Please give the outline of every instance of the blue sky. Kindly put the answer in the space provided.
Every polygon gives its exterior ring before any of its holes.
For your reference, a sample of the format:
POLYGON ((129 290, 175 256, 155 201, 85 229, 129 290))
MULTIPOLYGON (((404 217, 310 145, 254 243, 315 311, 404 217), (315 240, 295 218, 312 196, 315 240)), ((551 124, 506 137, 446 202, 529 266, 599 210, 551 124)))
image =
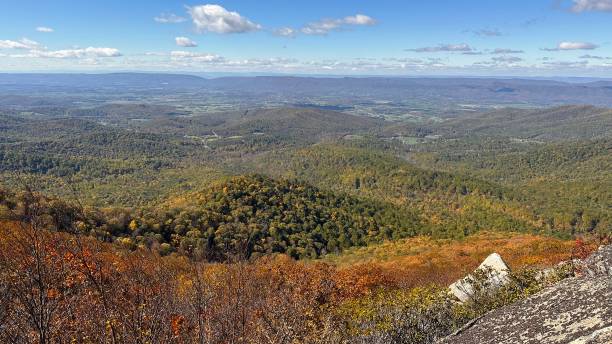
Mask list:
POLYGON ((591 76, 612 77, 612 0, 533 0, 495 1, 491 0, 367 1, 362 0, 226 1, 209 2, 160 0, 105 1, 45 0, 5 0, 0 3, 0 72, 17 71, 154 71, 362 75, 462 75, 591 76))

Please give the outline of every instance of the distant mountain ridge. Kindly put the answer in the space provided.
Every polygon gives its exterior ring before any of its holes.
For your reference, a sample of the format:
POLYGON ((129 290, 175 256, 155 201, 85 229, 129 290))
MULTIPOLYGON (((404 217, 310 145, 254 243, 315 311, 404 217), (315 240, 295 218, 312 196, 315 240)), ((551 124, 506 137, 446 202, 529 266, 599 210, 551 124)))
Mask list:
POLYGON ((174 90, 220 92, 234 92, 253 95, 310 96, 328 94, 341 99, 385 99, 389 101, 424 100, 450 101, 459 103, 494 104, 555 105, 570 104, 590 104, 598 106, 612 106, 612 81, 600 81, 581 83, 574 83, 551 80, 492 78, 412 78, 390 77, 344 77, 340 78, 318 77, 263 76, 251 77, 224 77, 209 79, 185 74, 121 73, 109 74, 0 74, 0 91, 12 91, 28 89, 45 90, 57 90, 57 88, 70 88, 89 89, 98 91, 123 89, 146 90, 174 90))
POLYGON ((0 74, 0 88, 15 86, 48 87, 139 87, 153 88, 163 86, 172 87, 197 87, 202 85, 207 80, 197 76, 181 74, 160 74, 138 73, 120 73, 98 74, 49 74, 39 73, 25 74, 0 74))
POLYGON ((590 106, 579 106, 575 105, 532 110, 506 108, 490 112, 469 114, 464 116, 460 119, 453 119, 439 126, 449 131, 469 133, 467 135, 501 136, 525 139, 548 141, 580 139, 594 139, 608 137, 612 131, 612 110, 590 106))

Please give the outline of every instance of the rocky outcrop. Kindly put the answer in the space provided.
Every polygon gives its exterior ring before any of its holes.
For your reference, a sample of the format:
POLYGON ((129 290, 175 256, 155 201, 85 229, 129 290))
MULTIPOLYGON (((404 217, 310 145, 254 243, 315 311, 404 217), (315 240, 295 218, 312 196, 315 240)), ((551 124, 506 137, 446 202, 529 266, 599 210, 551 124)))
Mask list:
MULTIPOLYGON (((482 262, 476 270, 486 274, 486 284, 492 288, 500 286, 507 282, 510 269, 499 254, 493 253, 482 262)), ((472 297, 474 292, 473 279, 473 275, 469 275, 464 278, 455 282, 449 286, 450 292, 461 301, 464 302, 468 301, 472 297)))
POLYGON ((536 343, 540 344, 555 343, 612 344, 612 245, 601 248, 588 258, 575 264, 580 273, 575 277, 566 279, 522 301, 493 311, 478 319, 460 331, 444 339, 442 343, 493 343, 497 344, 536 343))
POLYGON ((590 276, 605 275, 612 276, 612 244, 607 246, 602 246, 595 252, 586 259, 582 261, 578 261, 576 265, 579 275, 590 276))

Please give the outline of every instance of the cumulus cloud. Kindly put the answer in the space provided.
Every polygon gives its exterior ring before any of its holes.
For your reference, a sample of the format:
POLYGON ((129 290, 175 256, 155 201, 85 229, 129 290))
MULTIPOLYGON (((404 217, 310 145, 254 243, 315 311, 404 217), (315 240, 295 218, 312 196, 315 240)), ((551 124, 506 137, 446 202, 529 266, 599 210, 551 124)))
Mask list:
POLYGON ((293 37, 297 34, 297 30, 294 29, 289 27, 285 27, 281 28, 274 30, 274 34, 285 37, 293 37))
POLYGON ((424 47, 412 49, 406 49, 406 51, 419 52, 419 53, 430 52, 471 52, 474 50, 467 44, 464 43, 460 44, 443 44, 436 46, 428 47, 424 47))
POLYGON ((0 49, 11 49, 28 50, 28 53, 16 54, 7 54, 6 57, 23 58, 86 58, 117 57, 122 56, 119 50, 114 48, 100 47, 79 48, 58 50, 50 50, 35 41, 23 37, 20 41, 4 40, 0 40, 0 49))
POLYGON ((496 48, 490 53, 495 54, 521 54, 525 52, 523 50, 519 50, 500 48, 496 48))
POLYGON ((344 24, 351 25, 375 25, 376 21, 372 18, 366 15, 361 14, 357 14, 353 16, 348 16, 346 17, 342 20, 344 24))
POLYGON ((377 24, 376 20, 369 16, 362 14, 357 14, 353 16, 349 16, 339 19, 324 19, 314 22, 309 23, 299 30, 306 35, 326 35, 332 31, 336 31, 345 29, 350 26, 371 26, 377 24))
POLYGON ((586 42, 561 42, 558 47, 561 50, 591 50, 597 48, 598 46, 594 44, 586 42))
POLYGON ((32 50, 28 57, 49 58, 92 58, 113 57, 117 57, 122 56, 119 50, 114 48, 98 47, 90 47, 86 48, 76 49, 52 50, 32 50))
POLYGON ((44 33, 50 33, 55 31, 53 29, 49 27, 40 26, 36 28, 36 31, 44 33))
POLYGON ((27 38, 22 38, 22 39, 18 41, 6 40, 0 40, 0 49, 20 49, 29 50, 36 49, 40 49, 43 47, 38 42, 31 40, 27 38))
POLYGON ((224 66, 232 68, 262 68, 266 69, 275 68, 285 68, 294 66, 300 62, 296 59, 288 58, 255 58, 253 59, 225 60, 224 66))
POLYGON ((178 15, 170 13, 163 13, 158 16, 154 17, 154 21, 164 24, 171 24, 185 22, 187 19, 178 15))
POLYGON ((201 33, 210 32, 223 34, 234 33, 242 33, 260 30, 262 26, 252 22, 238 13, 227 10, 220 5, 206 4, 198 6, 189 7, 188 10, 197 31, 201 33))
POLYGON ((176 61, 181 60, 185 61, 186 60, 194 62, 204 62, 208 63, 217 62, 222 62, 226 60, 219 55, 208 53, 193 52, 183 51, 173 51, 169 54, 171 58, 176 61))
POLYGON ((612 0, 573 0, 573 5, 570 10, 577 13, 581 12, 592 11, 597 11, 612 12, 612 0))
POLYGON ((342 26, 335 20, 320 20, 322 21, 313 22, 308 24, 300 30, 301 32, 308 35, 327 35, 330 31, 339 29, 342 26))
POLYGON ((594 43, 584 42, 571 42, 567 41, 565 42, 561 42, 554 48, 545 48, 541 50, 548 51, 557 51, 578 50, 592 50, 598 48, 598 45, 592 44, 594 43))
POLYGON ((185 37, 176 37, 175 39, 176 45, 183 47, 197 47, 198 45, 197 43, 189 38, 185 37))

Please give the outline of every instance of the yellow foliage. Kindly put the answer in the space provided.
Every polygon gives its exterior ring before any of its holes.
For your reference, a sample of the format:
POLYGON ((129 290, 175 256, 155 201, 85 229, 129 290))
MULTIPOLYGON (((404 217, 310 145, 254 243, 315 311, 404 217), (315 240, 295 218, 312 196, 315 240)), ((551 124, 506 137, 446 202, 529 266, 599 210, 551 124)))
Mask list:
POLYGON ((138 224, 136 220, 132 220, 129 224, 129 229, 132 231, 136 231, 134 230, 138 229, 138 224))
POLYGON ((443 239, 437 240, 426 237, 419 237, 384 243, 367 247, 351 249, 340 255, 329 255, 322 260, 338 266, 343 270, 360 270, 364 274, 368 271, 376 271, 377 276, 384 276, 383 280, 393 285, 407 286, 424 285, 431 283, 447 284, 474 270, 490 253, 498 252, 512 269, 530 267, 547 268, 570 258, 574 242, 569 240, 563 240, 542 236, 528 234, 489 232, 483 232, 458 240, 443 239), (358 267, 368 265, 367 269, 358 267))

